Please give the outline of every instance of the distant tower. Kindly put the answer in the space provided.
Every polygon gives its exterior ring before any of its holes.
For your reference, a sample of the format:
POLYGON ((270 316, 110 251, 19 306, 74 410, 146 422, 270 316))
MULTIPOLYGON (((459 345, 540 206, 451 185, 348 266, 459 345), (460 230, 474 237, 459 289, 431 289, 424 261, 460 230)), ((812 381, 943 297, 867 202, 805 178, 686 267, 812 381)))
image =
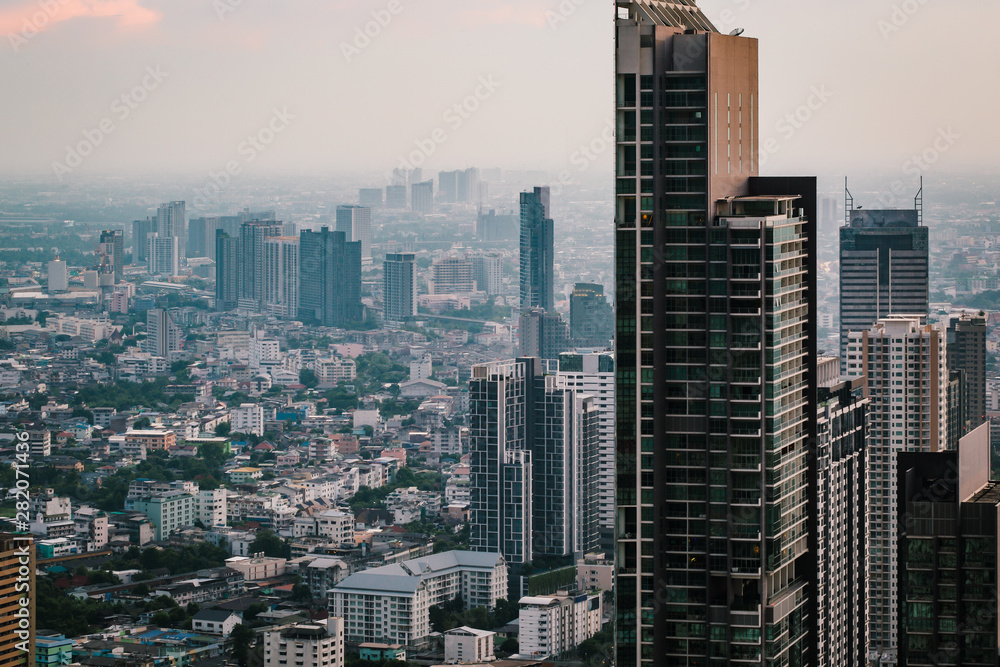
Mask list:
POLYGON ((358 242, 362 243, 362 265, 372 265, 371 243, 372 229, 372 209, 368 207, 347 205, 337 206, 336 215, 336 231, 345 233, 347 243, 358 242))
POLYGON ((241 227, 240 244, 241 259, 240 264, 241 275, 240 284, 240 308, 259 311, 264 305, 264 255, 266 238, 283 236, 283 224, 273 220, 251 220, 243 223, 241 227))
POLYGON ((109 230, 101 232, 99 249, 100 263, 103 271, 113 273, 115 284, 123 281, 124 255, 124 232, 120 230, 109 230))
POLYGON ((419 214, 428 215, 434 213, 434 185, 433 180, 412 184, 412 211, 419 214))
POLYGON ((171 354, 180 350, 181 342, 181 334, 179 329, 174 323, 168 312, 162 309, 147 310, 147 323, 146 338, 143 342, 143 351, 153 356, 170 360, 171 354))
POLYGON ((216 231, 215 248, 216 274, 216 309, 223 312, 238 308, 240 289, 240 238, 229 235, 221 229, 216 231))
POLYGON ((300 275, 299 308, 300 319, 307 323, 323 326, 341 327, 361 320, 364 315, 364 308, 361 302, 361 242, 348 243, 343 232, 332 232, 324 226, 319 232, 303 231, 300 235, 300 275))
POLYGON ((155 231, 159 233, 161 237, 173 237, 177 239, 176 246, 178 255, 176 261, 178 266, 186 265, 185 251, 187 246, 186 205, 184 201, 175 201, 159 205, 157 212, 156 227, 155 231))
POLYGON ((282 236, 266 238, 264 244, 263 313, 282 319, 297 319, 299 310, 300 268, 300 237, 288 237, 282 236))
POLYGON ((541 308, 551 312, 554 306, 554 223, 550 216, 550 191, 548 187, 536 187, 533 192, 521 193, 520 236, 520 306, 522 311, 532 308, 541 308))
POLYGON ((56 259, 49 262, 47 266, 48 286, 48 292, 50 293, 67 291, 68 287, 68 272, 66 262, 61 260, 57 257, 56 259))
POLYGON ((383 318, 385 322, 401 322, 417 315, 417 288, 415 255, 411 253, 388 253, 383 264, 384 274, 384 288, 383 292, 384 310, 383 318))

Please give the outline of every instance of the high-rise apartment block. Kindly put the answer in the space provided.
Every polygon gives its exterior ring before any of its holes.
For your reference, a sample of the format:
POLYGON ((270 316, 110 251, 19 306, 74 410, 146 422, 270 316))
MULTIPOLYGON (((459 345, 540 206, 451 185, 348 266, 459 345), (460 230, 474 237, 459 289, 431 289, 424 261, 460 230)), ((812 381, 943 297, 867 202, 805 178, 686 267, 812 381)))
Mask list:
POLYGON ((494 208, 487 213, 480 211, 477 218, 476 229, 477 240, 484 242, 496 242, 515 241, 519 239, 519 216, 515 213, 498 213, 494 208))
POLYGON ((604 294, 603 285, 584 283, 577 283, 570 297, 570 335, 576 345, 599 346, 603 347, 611 345, 614 335, 614 311, 604 294))
POLYGON ((503 266, 501 258, 495 255, 477 254, 470 257, 473 270, 473 277, 477 290, 485 293, 489 296, 494 296, 502 293, 502 286, 503 266))
POLYGON ((947 351, 944 332, 932 326, 922 325, 919 316, 883 318, 868 330, 849 333, 847 344, 847 374, 867 377, 866 395, 869 400, 870 456, 870 546, 869 589, 870 639, 873 650, 895 649, 898 644, 897 594, 899 578, 906 574, 896 569, 897 556, 896 529, 898 522, 896 499, 897 459, 902 452, 938 452, 948 448, 948 382, 947 351))
POLYGON ((239 305, 240 291, 241 269, 240 265, 241 257, 239 236, 233 236, 220 229, 216 231, 215 246, 216 278, 216 309, 220 311, 227 311, 236 309, 239 305))
POLYGON ((473 262, 469 257, 444 257, 434 261, 431 267, 430 294, 464 294, 471 293, 476 291, 473 262))
POLYGON ((293 664, 297 667, 343 667, 346 659, 344 619, 332 616, 324 620, 285 626, 263 632, 263 667, 288 667, 293 664))
POLYGON ((407 189, 406 185, 391 185, 386 187, 386 209, 402 210, 407 208, 407 189))
POLYGON ((68 267, 66 261, 57 258, 48 262, 47 267, 47 282, 48 280, 47 291, 51 293, 68 291, 68 267))
POLYGON ((106 230, 101 233, 98 254, 100 266, 99 270, 103 273, 113 273, 115 283, 122 282, 124 275, 124 232, 120 230, 106 230))
POLYGON ((239 307, 256 312, 260 312, 264 304, 265 239, 283 236, 283 227, 281 223, 271 220, 250 220, 242 224, 240 230, 240 294, 239 307))
POLYGON ((265 238, 264 245, 263 288, 263 313, 281 319, 297 319, 299 312, 300 262, 299 237, 278 236, 265 238))
POLYGON ((156 222, 148 216, 145 220, 137 220, 132 222, 131 231, 131 240, 133 256, 133 262, 138 263, 144 263, 148 261, 148 235, 155 231, 156 222))
POLYGON ((961 401, 963 407, 962 422, 958 427, 963 436, 986 421, 986 341, 988 329, 985 313, 981 312, 976 315, 966 314, 951 320, 947 333, 948 365, 950 370, 961 372, 964 376, 964 390, 961 401))
POLYGON ((171 235, 162 235, 156 231, 147 235, 147 273, 151 276, 171 277, 178 276, 180 271, 178 238, 171 235))
POLYGON ((158 207, 156 219, 156 227, 153 231, 158 233, 161 238, 170 237, 176 239, 176 265, 181 266, 186 265, 185 251, 187 243, 186 203, 182 201, 175 201, 162 204, 158 207))
POLYGON ((415 255, 411 253, 388 253, 384 261, 383 268, 384 279, 383 298, 384 304, 383 317, 386 322, 402 322, 417 315, 417 287, 415 255))
POLYGON ((509 563, 518 564, 540 557, 590 553, 600 544, 597 488, 600 439, 600 412, 593 397, 559 385, 556 375, 544 375, 539 359, 517 359, 473 367, 470 385, 471 518, 473 551, 501 552, 509 563))
POLYGON ((847 223, 840 231, 840 317, 842 362, 846 361, 846 348, 850 332, 868 330, 876 321, 891 315, 917 315, 925 319, 929 311, 929 229, 922 225, 922 198, 918 195, 917 206, 909 210, 881 210, 855 209, 852 198, 848 197, 847 223))
POLYGON ((540 308, 550 311, 554 309, 554 223, 551 217, 550 206, 550 191, 548 187, 536 187, 533 192, 521 193, 520 224, 520 306, 522 311, 532 308, 540 308))
POLYGON ((692 1, 619 0, 617 21, 616 344, 617 549, 616 662, 619 666, 812 664, 815 656, 816 555, 814 551, 815 474, 812 453, 816 436, 816 180, 812 178, 759 178, 760 149, 757 40, 719 33, 692 1))
POLYGON ((359 202, 360 206, 376 209, 377 208, 382 208, 384 203, 382 188, 361 188, 359 191, 359 202))
POLYGON ((364 206, 341 205, 336 208, 336 231, 344 233, 347 243, 360 242, 362 250, 362 265, 370 265, 372 261, 371 245, 372 225, 372 209, 364 206))
POLYGON ((434 181, 429 181, 412 184, 411 191, 411 206, 413 212, 424 215, 434 214, 434 181))
POLYGON ((146 339, 142 342, 143 351, 153 356, 160 357, 170 360, 171 354, 181 350, 181 333, 168 312, 162 309, 152 309, 147 312, 146 339))
POLYGON ((897 515, 907 519, 891 526, 898 531, 897 569, 900 577, 898 607, 899 623, 898 664, 913 667, 944 665, 999 665, 997 641, 1000 618, 997 607, 998 592, 998 526, 1000 522, 1000 484, 990 480, 990 427, 984 423, 961 439, 957 450, 942 452, 900 452, 897 468, 897 515))
POLYGON ((325 227, 318 231, 303 231, 300 236, 300 317, 304 322, 328 326, 344 326, 349 323, 361 321, 364 315, 364 308, 361 302, 361 242, 347 242, 344 233, 331 231, 325 227))

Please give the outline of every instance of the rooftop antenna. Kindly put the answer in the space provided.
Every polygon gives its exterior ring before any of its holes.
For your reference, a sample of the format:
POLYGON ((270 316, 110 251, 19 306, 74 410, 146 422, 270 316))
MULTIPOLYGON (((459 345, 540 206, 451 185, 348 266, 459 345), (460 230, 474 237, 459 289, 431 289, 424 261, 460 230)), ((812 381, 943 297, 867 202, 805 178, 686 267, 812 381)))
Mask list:
POLYGON ((924 218, 923 199, 923 175, 920 178, 920 188, 915 198, 915 206, 918 218, 918 226, 922 226, 924 218))
POLYGON ((851 214, 854 209, 854 199, 848 187, 848 177, 845 177, 845 220, 846 226, 850 226, 851 220, 851 214))
POLYGON ((730 36, 740 36, 745 33, 745 29, 743 28, 736 28, 729 33, 730 36))

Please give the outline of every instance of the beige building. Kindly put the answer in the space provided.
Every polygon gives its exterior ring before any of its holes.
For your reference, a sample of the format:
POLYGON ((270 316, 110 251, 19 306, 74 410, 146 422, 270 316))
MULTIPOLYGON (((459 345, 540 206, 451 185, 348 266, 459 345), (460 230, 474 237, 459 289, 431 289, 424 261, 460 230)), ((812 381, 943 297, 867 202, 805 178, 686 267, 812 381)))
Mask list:
POLYGON ((449 664, 488 662, 495 660, 494 647, 495 633, 463 626, 445 632, 445 662, 449 664))
POLYGON ((311 622, 265 632, 263 644, 264 667, 343 667, 345 660, 344 631, 343 618, 330 617, 325 621, 311 622))
POLYGON ((235 556, 226 560, 226 566, 243 573, 246 581, 259 581, 279 576, 285 574, 287 561, 282 558, 275 558, 258 555, 248 557, 242 556, 235 556))

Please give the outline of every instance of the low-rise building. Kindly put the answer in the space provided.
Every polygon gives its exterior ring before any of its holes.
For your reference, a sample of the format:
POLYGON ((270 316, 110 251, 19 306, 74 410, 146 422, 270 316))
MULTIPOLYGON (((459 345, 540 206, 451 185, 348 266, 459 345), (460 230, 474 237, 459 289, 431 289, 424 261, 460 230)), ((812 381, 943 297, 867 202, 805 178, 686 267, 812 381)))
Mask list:
POLYGON ((127 431, 124 435, 124 451, 132 451, 144 447, 146 452, 157 451, 168 451, 176 445, 177 439, 176 433, 169 430, 162 430, 148 429, 146 430, 133 430, 127 431))
POLYGON ((555 657, 573 649, 601 630, 601 599, 599 591, 572 596, 567 594, 548 596, 523 597, 520 601, 519 622, 519 653, 532 658, 555 657))
POLYGON ((217 609, 202 609, 192 617, 192 631, 208 634, 228 637, 235 626, 242 622, 241 615, 232 611, 217 609))
POLYGON ((262 478, 263 472, 260 468, 250 467, 242 467, 231 470, 227 473, 231 482, 239 484, 240 483, 248 483, 256 481, 262 478))
POLYGON ((343 667, 345 660, 345 635, 343 619, 331 617, 327 620, 295 625, 265 632, 263 642, 264 667, 343 667))
POLYGON ((445 649, 445 662, 449 664, 490 662, 496 660, 494 646, 496 633, 463 626, 449 630, 444 633, 445 649))
POLYGON ((381 662, 390 660, 405 661, 406 657, 405 646, 398 644, 389 644, 373 642, 367 642, 359 644, 359 656, 361 660, 373 662, 381 662))
POLYGON ((155 541, 164 540, 176 529, 193 526, 195 521, 195 496, 182 490, 176 490, 136 499, 126 499, 125 510, 140 512, 147 517, 155 529, 155 541))
POLYGON ((246 581, 256 581, 268 579, 285 574, 287 561, 282 558, 267 557, 262 555, 248 556, 235 556, 226 560, 226 566, 242 573, 246 581))

